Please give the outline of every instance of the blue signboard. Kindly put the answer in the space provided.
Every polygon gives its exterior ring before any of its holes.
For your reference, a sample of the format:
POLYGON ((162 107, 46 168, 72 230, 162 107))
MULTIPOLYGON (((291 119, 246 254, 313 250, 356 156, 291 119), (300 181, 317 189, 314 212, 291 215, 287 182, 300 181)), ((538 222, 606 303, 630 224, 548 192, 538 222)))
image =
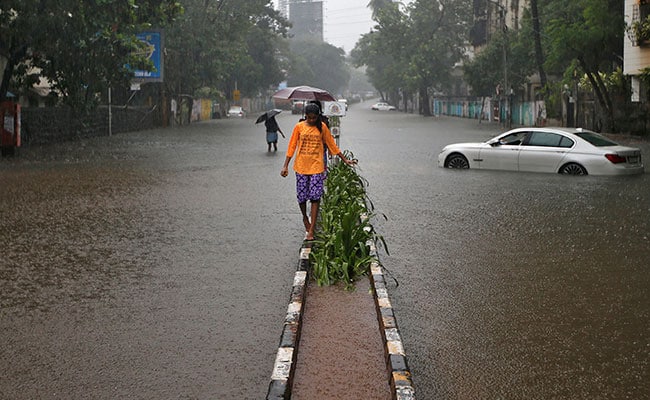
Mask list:
POLYGON ((136 35, 137 39, 145 43, 144 53, 142 55, 153 63, 154 71, 135 70, 135 80, 139 81, 154 82, 163 82, 163 36, 162 31, 146 31, 136 35))

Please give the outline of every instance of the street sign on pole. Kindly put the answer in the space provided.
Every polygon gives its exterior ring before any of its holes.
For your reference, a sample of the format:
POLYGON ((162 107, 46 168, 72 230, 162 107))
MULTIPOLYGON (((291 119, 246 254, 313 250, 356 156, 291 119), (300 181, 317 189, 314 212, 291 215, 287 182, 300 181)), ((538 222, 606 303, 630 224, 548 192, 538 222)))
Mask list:
POLYGON ((134 80, 142 82, 163 82, 164 62, 163 53, 164 39, 162 30, 152 30, 136 34, 137 39, 144 43, 145 47, 141 55, 152 62, 154 67, 154 71, 138 70, 134 70, 134 80))

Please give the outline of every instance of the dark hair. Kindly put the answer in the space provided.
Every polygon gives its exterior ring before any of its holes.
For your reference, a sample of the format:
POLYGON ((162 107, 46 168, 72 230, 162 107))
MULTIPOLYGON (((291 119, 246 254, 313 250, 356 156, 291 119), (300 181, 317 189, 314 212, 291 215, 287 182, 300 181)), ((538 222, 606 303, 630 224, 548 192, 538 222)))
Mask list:
POLYGON ((305 114, 311 113, 312 114, 320 115, 320 108, 317 104, 311 103, 310 103, 306 105, 305 110, 305 114))
POLYGON ((314 104, 318 106, 319 108, 319 112, 322 113, 322 109, 323 109, 321 101, 317 100, 311 100, 307 103, 312 104, 314 104))
POLYGON ((305 115, 309 114, 313 114, 317 115, 317 118, 315 126, 316 126, 318 130, 322 133, 322 123, 321 112, 320 107, 316 104, 311 103, 306 105, 304 111, 305 111, 305 115))

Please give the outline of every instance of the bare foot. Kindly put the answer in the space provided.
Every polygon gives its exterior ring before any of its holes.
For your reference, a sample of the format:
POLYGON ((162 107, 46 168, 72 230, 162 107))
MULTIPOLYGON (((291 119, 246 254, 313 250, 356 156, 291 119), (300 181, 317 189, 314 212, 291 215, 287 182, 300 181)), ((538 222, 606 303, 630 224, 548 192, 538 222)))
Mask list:
POLYGON ((315 227, 312 227, 306 231, 305 240, 310 241, 314 240, 315 236, 315 227))

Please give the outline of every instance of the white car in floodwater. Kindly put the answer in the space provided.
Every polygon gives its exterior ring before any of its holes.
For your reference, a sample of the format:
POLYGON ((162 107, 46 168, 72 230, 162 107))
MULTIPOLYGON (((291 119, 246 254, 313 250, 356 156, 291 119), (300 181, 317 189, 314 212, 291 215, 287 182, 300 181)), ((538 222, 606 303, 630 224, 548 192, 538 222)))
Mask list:
POLYGON ((392 111, 396 110, 396 107, 384 102, 380 102, 373 104, 371 107, 372 110, 385 111, 392 111))
POLYGON ((526 127, 510 130, 482 143, 465 143, 451 144, 444 147, 438 157, 438 167, 465 169, 471 168, 482 169, 555 173, 577 175, 623 175, 644 173, 644 168, 640 149, 621 145, 597 133, 581 128, 546 127, 542 128, 526 127))

